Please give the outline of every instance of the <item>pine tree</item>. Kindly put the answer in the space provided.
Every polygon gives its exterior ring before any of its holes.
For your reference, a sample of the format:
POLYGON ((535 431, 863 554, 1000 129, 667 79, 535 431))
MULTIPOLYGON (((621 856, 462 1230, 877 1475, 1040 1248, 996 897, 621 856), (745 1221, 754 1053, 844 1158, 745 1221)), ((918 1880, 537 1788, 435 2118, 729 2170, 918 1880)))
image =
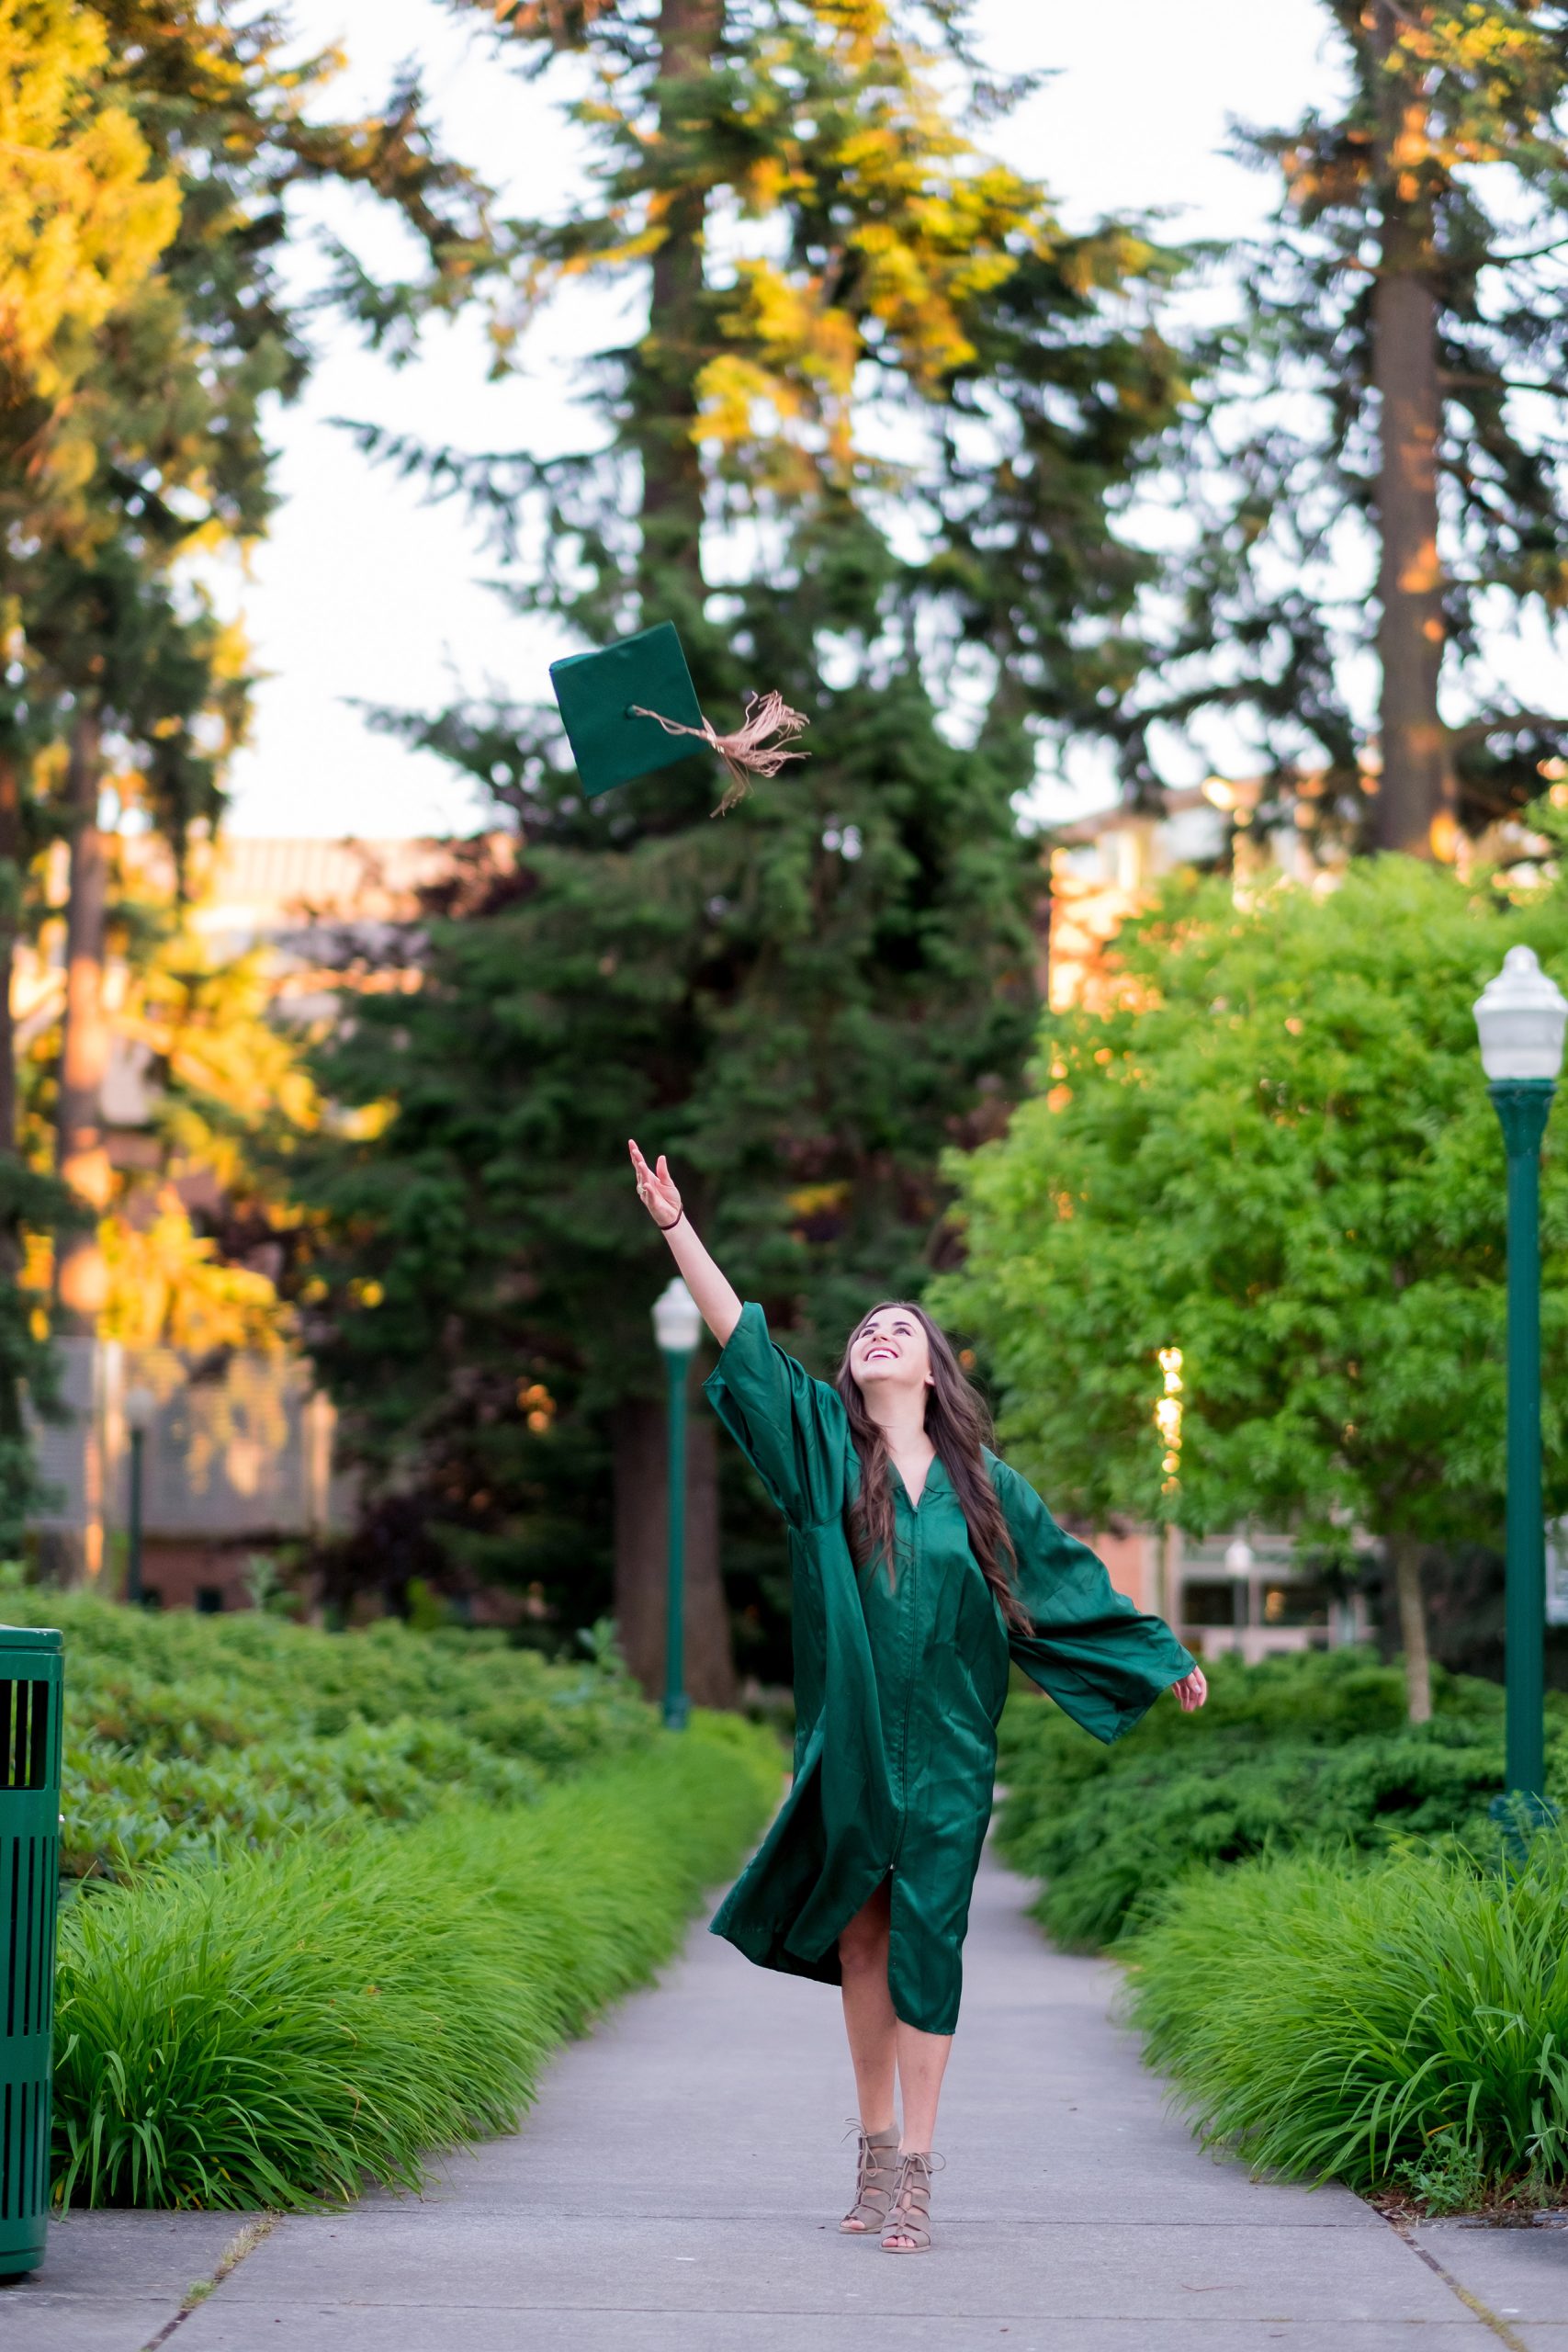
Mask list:
MULTIPOLYGON (((626 1135, 671 1153, 696 1216, 738 1279, 814 1365, 830 1363, 851 1321, 876 1295, 919 1291, 943 1250, 942 1148, 1002 1121, 1033 1023, 1041 866, 1011 808, 1034 772, 1032 725, 1104 724, 1124 621, 1147 568, 1116 537, 1111 514, 1135 456, 1170 417, 1179 372, 1144 312, 1170 260, 1125 229, 1067 237, 1039 187, 984 158, 937 92, 936 64, 881 6, 664 0, 656 18, 624 8, 529 7, 510 16, 530 70, 550 47, 587 49, 596 64, 601 209, 530 232, 535 288, 583 270, 645 284, 648 324, 629 348, 600 356, 599 446, 563 460, 433 452, 362 437, 484 517, 519 605, 554 617, 564 650, 659 617, 678 623, 705 710, 733 725, 748 689, 775 687, 811 718, 807 760, 715 822, 712 765, 702 757, 584 805, 549 710, 530 700, 382 721, 450 758, 514 813, 521 839, 504 870, 464 875, 408 944, 410 989, 365 996, 321 1066, 323 1090, 370 1123, 316 1161, 304 1193, 321 1217, 313 1343, 423 1574, 445 1555, 534 1578, 569 1625, 602 1605, 612 1548, 622 1635, 645 1677, 659 1673, 662 1520, 660 1400, 647 1313, 665 1272, 625 1174, 626 1135), (609 1432, 613 1498, 582 1477, 609 1432)), ((725 1687, 711 1519, 697 1563, 713 1694, 725 1687)), ((961 10, 924 18, 961 70, 961 10)), ((700 1492, 711 1490, 711 1422, 696 1433, 700 1492)))
POLYGON ((1326 0, 1349 86, 1343 108, 1308 112, 1290 130, 1244 133, 1243 152, 1283 176, 1277 232, 1245 270, 1246 316, 1216 352, 1200 424, 1187 437, 1182 500, 1207 519, 1184 571, 1181 616, 1128 718, 1127 767, 1146 776, 1149 728, 1223 709, 1252 737, 1274 783, 1262 814, 1348 833, 1355 842, 1452 858, 1458 825, 1476 831, 1537 795, 1568 746, 1568 705, 1521 710, 1487 664, 1483 639, 1529 610, 1554 623, 1568 598, 1568 529, 1562 512, 1564 318, 1561 288, 1568 10, 1558 5, 1473 6, 1473 0, 1326 0), (1371 653, 1381 677, 1375 732, 1369 738, 1350 692, 1358 656, 1371 653))

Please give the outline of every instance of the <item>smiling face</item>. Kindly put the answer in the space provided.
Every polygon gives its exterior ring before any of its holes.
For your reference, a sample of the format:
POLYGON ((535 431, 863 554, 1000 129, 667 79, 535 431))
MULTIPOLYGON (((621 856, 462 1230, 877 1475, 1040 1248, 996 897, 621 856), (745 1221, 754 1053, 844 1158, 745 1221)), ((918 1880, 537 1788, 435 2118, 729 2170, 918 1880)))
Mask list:
POLYGON ((872 1311, 855 1332, 850 1346, 850 1372, 863 1395, 869 1396, 880 1389, 885 1394, 900 1387, 922 1390, 932 1384, 929 1340, 920 1318, 907 1307, 886 1304, 872 1311))

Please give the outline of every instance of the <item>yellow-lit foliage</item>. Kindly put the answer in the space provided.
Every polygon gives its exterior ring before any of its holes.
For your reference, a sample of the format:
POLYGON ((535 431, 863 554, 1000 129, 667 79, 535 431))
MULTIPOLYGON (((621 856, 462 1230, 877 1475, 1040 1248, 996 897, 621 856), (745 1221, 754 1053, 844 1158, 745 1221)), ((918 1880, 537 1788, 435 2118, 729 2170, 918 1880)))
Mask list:
POLYGON ((180 210, 175 177, 153 175, 148 149, 131 116, 106 94, 107 38, 100 18, 65 0, 0 0, 0 404, 17 428, 37 434, 37 408, 56 412, 61 430, 50 452, 53 468, 69 467, 69 398, 91 368, 97 332, 135 296, 175 233, 180 210))
MULTIPOLYGON (((263 954, 220 960, 186 931, 142 951, 134 965, 111 964, 108 1001, 120 1052, 130 1053, 148 1098, 150 1125, 137 1149, 114 1149, 116 1192, 98 1229, 109 1284, 100 1333, 136 1348, 276 1350, 288 1337, 292 1318, 269 1272, 231 1259, 202 1227, 201 1207, 210 1204, 242 1222, 251 1243, 269 1229, 282 1239, 297 1222, 276 1164, 295 1137, 318 1125, 321 1109, 295 1038, 272 1020, 274 984, 263 954)), ((46 1327, 53 1258, 47 1236, 30 1237, 22 1283, 39 1300, 35 1317, 46 1327)), ((58 1028, 35 1037, 30 1057, 36 1069, 51 1068, 58 1052, 58 1028)))
POLYGON ((286 1145, 289 1136, 316 1126, 321 1105, 295 1040, 272 1019, 273 986, 263 952, 219 960, 188 935, 173 939, 131 982, 121 1021, 124 1035, 148 1050, 164 1090, 158 1115, 172 1175, 209 1170, 225 1193, 248 1190, 254 1182, 254 1147, 262 1140, 286 1145))
MULTIPOLYGON (((725 481, 792 500, 847 481, 869 465, 856 414, 867 363, 924 397, 943 398, 955 374, 974 360, 986 299, 1031 255, 1050 254, 1092 277, 1134 275, 1147 257, 1122 250, 1095 257, 1093 240, 1066 243, 1041 186, 986 157, 955 125, 932 59, 905 37, 882 0, 800 0, 725 56, 732 105, 705 141, 694 123, 650 132, 640 85, 604 51, 595 92, 575 112, 639 165, 610 188, 602 217, 578 226, 553 274, 616 273, 682 232, 695 187, 709 207, 709 284, 734 276, 716 310, 723 344, 698 367, 696 436, 725 481), (812 224, 806 255, 780 258, 776 228, 784 208, 812 224), (725 219, 723 261, 712 231, 725 219)), ((590 48, 593 12, 564 15, 550 27, 534 11, 507 12, 514 31, 590 48)), ((536 298, 553 272, 542 266, 530 283, 536 298)))
MULTIPOLYGON (((895 38, 885 7, 818 6, 817 38, 832 48, 858 101, 833 122, 807 101, 808 122, 797 139, 781 119, 799 108, 787 73, 755 76, 743 119, 772 148, 740 175, 736 190, 743 218, 765 228, 787 193, 841 229, 811 266, 784 266, 766 255, 742 255, 721 322, 731 346, 701 371, 698 433, 727 475, 798 495, 816 472, 844 480, 864 458, 856 438, 854 403, 860 368, 871 357, 924 394, 936 396, 976 354, 972 334, 978 307, 1028 252, 1047 250, 1056 228, 1040 187, 982 157, 951 122, 920 54, 895 38)), ((773 63, 787 68, 790 45, 781 40, 773 63)))
POLYGON ((99 1224, 99 1238, 108 1276, 108 1301, 100 1324, 101 1335, 139 1350, 165 1346, 189 1351, 276 1349, 286 1335, 288 1314, 270 1278, 260 1272, 221 1261, 213 1241, 197 1234, 177 1193, 167 1184, 160 1189, 152 1218, 135 1224, 123 1213, 111 1214, 99 1224))

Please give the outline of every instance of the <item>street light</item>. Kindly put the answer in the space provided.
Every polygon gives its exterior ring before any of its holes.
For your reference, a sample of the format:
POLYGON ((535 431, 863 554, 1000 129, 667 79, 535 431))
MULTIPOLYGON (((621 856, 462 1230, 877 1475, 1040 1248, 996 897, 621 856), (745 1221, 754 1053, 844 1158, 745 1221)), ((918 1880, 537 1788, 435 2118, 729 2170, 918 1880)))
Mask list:
POLYGON ((1507 1257, 1506 1588, 1506 1786, 1510 1797, 1522 1796, 1534 1811, 1544 1803, 1544 1542, 1541 1464, 1539 1169, 1540 1149, 1562 1062, 1568 1001, 1540 968, 1533 950, 1517 944, 1474 1005, 1482 1057, 1505 1140, 1507 1168, 1507 1257))
POLYGON ((1233 1624, 1236 1636, 1237 1655, 1245 1659, 1245 1633, 1250 1623, 1250 1580, 1255 1563, 1254 1553, 1246 1539, 1238 1537, 1230 1544, 1224 1555, 1224 1566, 1233 1585, 1233 1624))
POLYGON ((156 1418, 158 1400, 153 1391, 140 1384, 128 1388, 123 1398, 123 1410, 130 1435, 130 1495, 127 1569, 125 1599, 129 1605, 140 1604, 143 1599, 141 1572, 142 1565, 143 1480, 145 1439, 156 1418))
POLYGON ((686 1468, 685 1419, 687 1374, 702 1329, 702 1317, 683 1280, 676 1274, 656 1302, 652 1311, 656 1340, 666 1366, 668 1408, 668 1611, 663 1721, 670 1730, 685 1728, 690 1705, 683 1686, 683 1591, 686 1468))

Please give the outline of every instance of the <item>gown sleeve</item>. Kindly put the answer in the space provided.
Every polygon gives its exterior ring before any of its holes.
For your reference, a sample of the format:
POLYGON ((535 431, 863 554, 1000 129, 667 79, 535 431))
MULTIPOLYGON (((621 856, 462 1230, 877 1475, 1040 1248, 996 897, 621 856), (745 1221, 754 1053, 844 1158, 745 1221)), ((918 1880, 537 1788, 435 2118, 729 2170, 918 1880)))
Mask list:
POLYGON ((993 1461, 992 1475, 1016 1550, 1016 1589, 1033 1626, 1030 1634, 1009 1631, 1010 1651, 1020 1667, 1085 1729, 1107 1743, 1134 1725, 1164 1690, 1191 1671, 1197 1662, 1161 1618, 1141 1611, 1113 1588, 1103 1564, 1088 1546, 1061 1529, 1027 1480, 1003 1462, 993 1461))
POLYGON ((844 1508, 850 1435, 847 1413, 835 1388, 808 1375, 802 1366, 770 1340, 763 1309, 748 1302, 704 1389, 717 1416, 757 1470, 775 1504, 792 1525, 802 1529, 836 1521, 844 1508))

